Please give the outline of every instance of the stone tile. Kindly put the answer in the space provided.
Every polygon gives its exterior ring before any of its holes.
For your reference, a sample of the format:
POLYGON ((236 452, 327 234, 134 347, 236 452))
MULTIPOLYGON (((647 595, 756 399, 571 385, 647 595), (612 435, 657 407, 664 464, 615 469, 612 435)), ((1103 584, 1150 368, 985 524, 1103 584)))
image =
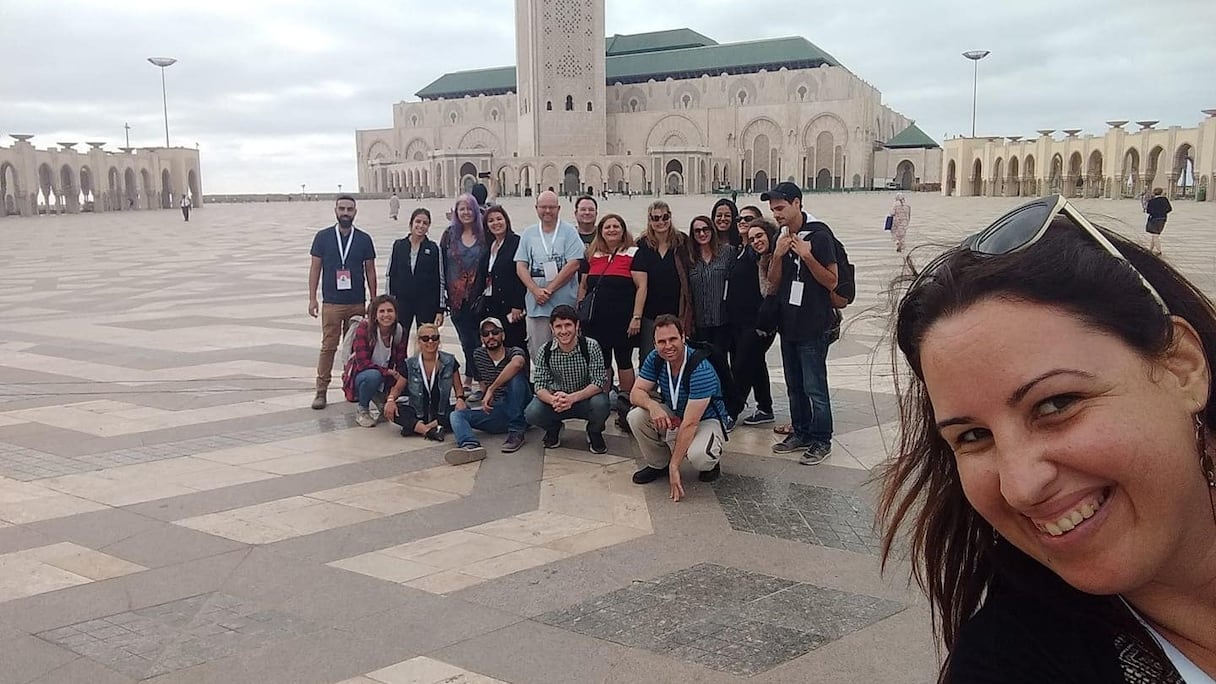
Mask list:
POLYGON ((469 564, 462 568, 463 573, 487 579, 491 579, 554 562, 569 557, 569 553, 548 548, 533 547, 503 554, 481 561, 469 564))
POLYGON ((329 566, 354 572, 396 583, 406 583, 412 580, 439 572, 439 568, 391 556, 383 553, 373 552, 329 563, 329 566))
POLYGON ((469 528, 470 532, 506 539, 532 545, 543 545, 561 539, 606 526, 606 522, 588 520, 546 511, 536 511, 469 528))
POLYGON ((620 544, 649 534, 649 532, 633 527, 618 525, 610 525, 553 541, 544 546, 573 555, 580 554, 620 544))
POLYGON ((45 546, 9 554, 11 557, 29 559, 67 571, 94 581, 108 579, 142 571, 147 568, 131 562, 68 542, 45 546))
POLYGON ((508 684, 501 680, 488 677, 424 656, 420 656, 370 673, 365 676, 371 681, 386 684, 508 684))
POLYGON ((435 536, 382 550, 381 553, 445 570, 462 569, 470 564, 522 549, 527 548, 527 544, 496 537, 488 536, 467 531, 459 531, 435 536))
POLYGON ((404 583, 405 586, 435 594, 448 594, 485 582, 484 578, 466 574, 455 570, 445 571, 421 577, 404 583))

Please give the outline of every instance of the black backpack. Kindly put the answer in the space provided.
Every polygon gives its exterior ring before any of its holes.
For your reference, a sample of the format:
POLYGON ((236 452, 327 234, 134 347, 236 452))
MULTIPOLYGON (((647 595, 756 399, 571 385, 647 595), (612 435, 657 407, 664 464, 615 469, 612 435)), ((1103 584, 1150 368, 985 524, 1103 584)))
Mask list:
MULTIPOLYGON (((688 397, 692 374, 704 360, 708 359, 718 377, 721 393, 713 398, 721 399, 727 410, 728 416, 716 415, 723 428, 723 434, 727 435, 726 424, 727 418, 737 415, 742 407, 738 405, 738 392, 726 356, 711 343, 692 341, 685 342, 692 351, 687 363, 687 371, 682 375, 681 392, 688 397)), ((717 415, 717 406, 711 401, 717 415)))
MULTIPOLYGON (((590 365, 590 355, 587 344, 586 337, 580 333, 577 338, 578 344, 577 346, 585 362, 590 365)), ((543 346, 543 361, 545 366, 551 369, 551 359, 554 347, 557 343, 555 339, 550 341, 543 346)))
POLYGON ((827 232, 833 244, 837 267, 838 283, 833 293, 840 299, 844 299, 844 304, 837 306, 837 302, 833 302, 833 308, 843 308, 854 301, 856 297, 855 268, 850 262, 844 246, 836 237, 828 225, 820 221, 812 221, 805 227, 812 232, 822 230, 827 232))

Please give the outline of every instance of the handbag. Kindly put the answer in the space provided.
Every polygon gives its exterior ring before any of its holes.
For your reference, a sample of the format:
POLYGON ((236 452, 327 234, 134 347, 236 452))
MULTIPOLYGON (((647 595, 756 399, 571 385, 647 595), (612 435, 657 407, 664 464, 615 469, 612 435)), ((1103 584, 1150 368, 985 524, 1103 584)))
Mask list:
MULTIPOLYGON (((600 286, 603 282, 605 276, 601 275, 595 286, 582 300, 578 302, 576 311, 581 324, 590 323, 595 312, 596 297, 600 286)), ((607 265, 605 271, 610 267, 620 248, 614 251, 610 257, 607 265)))
POLYGON ((885 218, 884 231, 891 231, 893 226, 893 216, 889 215, 885 218))

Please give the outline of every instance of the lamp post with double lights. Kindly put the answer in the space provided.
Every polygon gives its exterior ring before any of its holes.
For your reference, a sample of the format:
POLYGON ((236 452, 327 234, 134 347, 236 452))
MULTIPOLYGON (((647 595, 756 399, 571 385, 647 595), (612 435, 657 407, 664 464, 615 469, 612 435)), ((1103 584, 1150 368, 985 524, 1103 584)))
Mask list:
POLYGON ((178 61, 174 58, 162 57, 151 57, 147 60, 154 65, 160 68, 162 79, 162 99, 164 114, 166 148, 170 146, 169 137, 169 131, 167 113, 167 97, 165 79, 165 69, 178 61))
POLYGON ((972 129, 971 138, 976 137, 976 114, 977 96, 978 74, 978 62, 989 55, 991 51, 983 50, 973 50, 962 53, 962 56, 974 62, 973 87, 973 101, 972 124, 972 129))

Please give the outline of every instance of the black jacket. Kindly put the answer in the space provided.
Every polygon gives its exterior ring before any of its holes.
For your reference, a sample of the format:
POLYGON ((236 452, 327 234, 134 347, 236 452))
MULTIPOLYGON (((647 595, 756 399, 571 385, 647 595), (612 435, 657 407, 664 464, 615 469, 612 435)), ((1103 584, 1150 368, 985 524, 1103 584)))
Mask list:
POLYGON ((754 328, 763 297, 760 290, 758 261, 760 256, 750 247, 744 247, 731 262, 725 308, 726 320, 733 326, 745 328, 754 328))
POLYGON ((506 236, 491 271, 489 264, 491 251, 488 247, 480 265, 474 291, 479 292, 484 291, 488 276, 493 276, 493 294, 490 299, 498 305, 493 310, 525 309, 525 300, 526 288, 520 280, 516 268, 515 256, 520 240, 519 235, 512 233, 506 236))
POLYGON ((1165 220, 1172 209, 1171 204, 1166 196, 1162 195, 1151 198, 1146 205, 1146 212, 1151 219, 1165 220))
POLYGON ((408 237, 394 241, 387 274, 388 293, 397 298, 399 310, 415 312, 424 320, 433 319, 434 315, 446 309, 443 284, 441 278, 441 254, 438 246, 429 239, 424 239, 420 245, 414 269, 410 269, 410 243, 408 237))

